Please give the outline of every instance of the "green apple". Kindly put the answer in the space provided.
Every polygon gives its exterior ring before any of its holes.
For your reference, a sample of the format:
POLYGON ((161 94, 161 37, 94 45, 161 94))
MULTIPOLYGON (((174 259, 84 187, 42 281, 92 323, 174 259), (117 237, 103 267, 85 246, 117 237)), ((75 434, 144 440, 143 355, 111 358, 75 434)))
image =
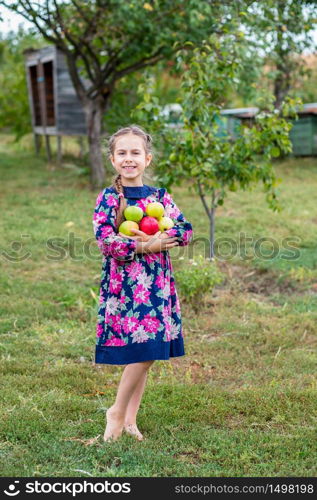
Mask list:
POLYGON ((164 231, 165 230, 170 229, 174 226, 174 222, 173 221, 170 217, 165 216, 158 219, 158 223, 160 231, 164 231))
POLYGON ((162 217, 164 214, 164 206, 162 203, 158 202, 150 202, 146 207, 146 214, 149 216, 157 218, 157 219, 162 217))
POLYGON ((127 220, 120 224, 118 231, 128 236, 136 236, 136 233, 132 232, 131 229, 139 229, 139 225, 136 222, 127 220))
POLYGON ((140 207, 131 205, 133 206, 128 206, 124 211, 124 216, 126 220, 131 221, 139 222, 143 217, 143 211, 140 207))

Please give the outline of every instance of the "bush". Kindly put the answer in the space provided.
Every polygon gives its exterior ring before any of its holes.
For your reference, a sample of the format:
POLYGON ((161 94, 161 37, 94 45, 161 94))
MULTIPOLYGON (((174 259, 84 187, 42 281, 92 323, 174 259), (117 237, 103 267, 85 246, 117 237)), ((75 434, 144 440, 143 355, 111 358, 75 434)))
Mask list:
POLYGON ((203 297, 206 293, 211 292, 216 284, 220 284, 224 279, 224 274, 219 271, 214 260, 206 259, 200 254, 197 259, 191 259, 179 270, 175 271, 175 278, 177 282, 177 288, 182 296, 182 300, 186 303, 190 303, 195 311, 198 311, 203 297))

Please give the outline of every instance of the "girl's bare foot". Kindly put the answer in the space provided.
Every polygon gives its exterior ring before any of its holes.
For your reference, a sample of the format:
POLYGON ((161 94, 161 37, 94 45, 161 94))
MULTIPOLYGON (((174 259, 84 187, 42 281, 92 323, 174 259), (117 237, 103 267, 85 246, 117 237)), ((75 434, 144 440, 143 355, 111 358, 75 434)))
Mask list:
POLYGON ((115 441, 121 436, 123 428, 124 422, 124 415, 118 414, 111 406, 106 412, 106 427, 103 440, 106 442, 111 440, 115 441))
POLYGON ((136 437, 138 439, 136 440, 142 441, 144 438, 140 431, 139 430, 136 424, 126 424, 128 423, 124 424, 124 428, 125 432, 136 437))

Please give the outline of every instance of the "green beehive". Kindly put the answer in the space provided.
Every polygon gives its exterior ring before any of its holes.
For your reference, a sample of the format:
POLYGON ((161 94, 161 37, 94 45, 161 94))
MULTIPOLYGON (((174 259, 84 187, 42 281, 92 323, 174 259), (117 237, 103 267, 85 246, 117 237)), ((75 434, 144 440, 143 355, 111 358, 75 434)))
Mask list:
POLYGON ((312 156, 317 155, 317 115, 311 112, 312 113, 302 113, 298 114, 298 119, 293 121, 293 126, 290 132, 290 138, 292 143, 293 149, 293 155, 298 156, 312 156))

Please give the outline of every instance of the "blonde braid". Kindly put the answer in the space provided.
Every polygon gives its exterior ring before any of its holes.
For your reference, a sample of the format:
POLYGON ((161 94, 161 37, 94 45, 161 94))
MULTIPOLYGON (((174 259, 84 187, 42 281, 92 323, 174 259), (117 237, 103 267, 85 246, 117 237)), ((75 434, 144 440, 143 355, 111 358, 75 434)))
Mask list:
POLYGON ((123 213, 127 205, 126 199, 124 197, 123 184, 122 186, 121 174, 118 174, 114 180, 113 185, 119 195, 119 206, 116 221, 116 225, 117 229, 118 229, 120 225, 125 219, 123 213))

